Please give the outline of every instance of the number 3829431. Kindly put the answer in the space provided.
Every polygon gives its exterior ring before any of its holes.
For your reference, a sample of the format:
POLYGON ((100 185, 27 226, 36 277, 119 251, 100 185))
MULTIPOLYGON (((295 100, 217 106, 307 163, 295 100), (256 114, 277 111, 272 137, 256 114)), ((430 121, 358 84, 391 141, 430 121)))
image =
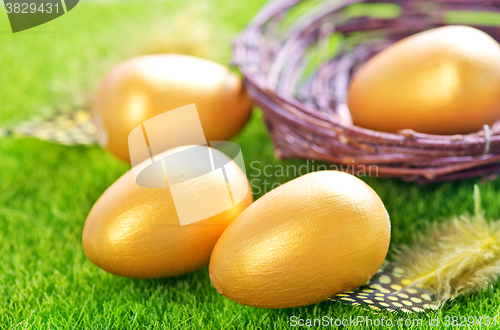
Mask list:
POLYGON ((7 13, 20 13, 25 14, 32 13, 46 13, 50 14, 54 11, 55 13, 59 13, 59 4, 46 3, 42 3, 39 5, 35 3, 6 3, 5 5, 7 13))

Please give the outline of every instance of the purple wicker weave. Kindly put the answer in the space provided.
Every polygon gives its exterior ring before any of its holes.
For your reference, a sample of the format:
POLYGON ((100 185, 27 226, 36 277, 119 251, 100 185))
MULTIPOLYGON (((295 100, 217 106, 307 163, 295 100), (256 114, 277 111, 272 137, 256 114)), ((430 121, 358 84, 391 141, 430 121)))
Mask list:
POLYGON ((267 4, 235 41, 233 51, 233 59, 245 76, 247 87, 254 103, 263 109, 268 130, 275 146, 277 156, 283 159, 304 158, 357 167, 377 164, 379 176, 400 178, 404 180, 422 182, 452 180, 480 176, 492 176, 500 172, 500 122, 475 134, 446 136, 422 134, 409 130, 393 133, 380 132, 358 127, 352 124, 346 101, 350 78, 362 64, 387 46, 410 35, 430 28, 453 24, 470 25, 482 30, 500 42, 500 0, 374 1, 330 0, 276 0, 267 4), (490 17, 488 24, 481 17, 490 17))

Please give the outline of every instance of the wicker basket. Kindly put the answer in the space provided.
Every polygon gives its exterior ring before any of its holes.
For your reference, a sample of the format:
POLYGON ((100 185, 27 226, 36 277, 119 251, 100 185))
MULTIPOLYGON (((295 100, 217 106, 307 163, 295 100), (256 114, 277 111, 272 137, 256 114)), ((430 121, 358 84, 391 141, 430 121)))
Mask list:
POLYGON ((264 7, 254 20, 235 41, 233 51, 234 63, 239 66, 246 79, 247 86, 254 103, 262 108, 265 114, 265 121, 279 158, 306 158, 344 165, 352 169, 377 164, 379 176, 400 178, 404 180, 422 182, 451 180, 479 176, 493 176, 500 172, 500 122, 475 134, 446 136, 422 134, 407 129, 396 134, 369 130, 352 125, 346 102, 346 96, 350 78, 357 68, 378 52, 396 41, 422 30, 449 24, 471 25, 484 31, 499 41, 500 35, 500 0, 372 1, 326 0, 321 1, 275 0, 264 7), (488 25, 484 20, 489 18, 488 25))

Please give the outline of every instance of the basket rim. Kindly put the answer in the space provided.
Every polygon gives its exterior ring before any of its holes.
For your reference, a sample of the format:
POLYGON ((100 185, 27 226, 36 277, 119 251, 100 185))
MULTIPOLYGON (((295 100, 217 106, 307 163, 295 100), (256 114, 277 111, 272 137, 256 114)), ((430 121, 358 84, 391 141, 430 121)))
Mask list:
MULTIPOLYGON (((265 24, 276 23, 285 16, 283 12, 301 2, 301 0, 274 0, 267 4, 241 34, 237 36, 233 43, 233 63, 237 65, 245 77, 245 82, 253 101, 264 110, 270 130, 273 122, 282 122, 295 129, 295 137, 310 133, 320 138, 345 139, 375 150, 359 150, 355 153, 352 149, 344 155, 346 159, 350 156, 359 164, 370 163, 362 160, 365 155, 393 156, 392 160, 386 163, 395 165, 390 168, 395 177, 407 176, 414 172, 431 180, 439 176, 451 174, 463 170, 500 162, 500 120, 490 126, 484 125, 482 130, 466 134, 444 135, 421 133, 408 129, 392 132, 378 131, 342 122, 341 118, 318 107, 299 100, 294 93, 286 93, 279 89, 279 84, 270 83, 266 67, 261 61, 270 60, 288 40, 273 40, 263 45, 261 38, 265 31, 265 24), (421 165, 429 163, 427 167, 408 168, 404 166, 398 166, 397 155, 401 158, 401 162, 420 161, 421 165), (445 162, 447 158, 461 163, 447 166, 441 173, 436 165, 445 162), (416 152, 429 152, 426 157, 408 156, 412 149, 416 152), (396 148, 405 149, 404 153, 396 148), (391 147, 393 152, 387 152, 391 147)), ((406 7, 413 2, 409 0, 346 0, 342 2, 336 1, 329 10, 339 10, 351 5, 361 3, 391 3, 406 7)), ((315 159, 313 151, 304 156, 297 150, 285 150, 279 136, 271 134, 279 155, 287 159, 295 156, 315 159)), ((493 8, 500 13, 500 0, 478 0, 471 8, 493 8)), ((468 2, 464 0, 434 0, 433 3, 440 3, 448 8, 453 5, 464 7, 468 2)), ((500 39, 500 26, 490 27, 484 29, 494 29, 500 39)), ((384 164, 380 156, 375 164, 384 164)), ((337 61, 341 56, 337 56, 328 62, 337 61)), ((320 158, 328 156, 325 152, 316 158, 320 158)), ((327 0, 322 3, 334 3, 327 0)), ((326 13, 318 13, 320 17, 326 13)))

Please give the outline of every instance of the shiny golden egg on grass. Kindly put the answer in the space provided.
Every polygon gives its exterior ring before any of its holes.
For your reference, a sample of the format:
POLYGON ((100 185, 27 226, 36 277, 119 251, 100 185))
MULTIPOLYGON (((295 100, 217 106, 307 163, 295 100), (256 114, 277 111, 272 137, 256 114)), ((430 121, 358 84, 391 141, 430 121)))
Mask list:
POLYGON ((302 306, 321 302, 336 294, 359 287, 372 277, 382 265, 388 251, 390 239, 390 223, 387 211, 378 195, 365 183, 352 175, 335 171, 322 171, 308 174, 286 183, 263 196, 240 214, 221 236, 213 251, 209 268, 212 283, 219 293, 236 302, 250 306, 268 308, 284 308, 302 306))
MULTIPOLYGON (((164 54, 140 56, 126 61, 116 66, 105 78, 95 96, 92 109, 92 117, 97 126, 97 135, 101 145, 122 160, 129 161, 128 136, 131 131, 146 120, 170 110, 195 103, 207 141, 227 141, 240 131, 249 118, 251 111, 251 102, 240 78, 225 67, 212 61, 185 55, 164 54)), ((190 144, 189 140, 177 145, 190 144)))
MULTIPOLYGON (((252 203, 252 196, 248 181, 243 171, 233 162, 218 150, 212 149, 212 154, 220 158, 226 157, 228 161, 224 167, 232 185, 233 191, 235 186, 244 187, 248 194, 243 193, 241 201, 215 215, 205 218, 207 204, 212 208, 223 205, 223 191, 226 186, 221 190, 221 181, 224 186, 226 181, 211 174, 204 175, 173 185, 171 181, 188 176, 200 170, 195 162, 186 163, 178 162, 171 167, 168 176, 169 186, 165 188, 144 188, 137 184, 132 170, 128 171, 106 190, 91 209, 84 226, 82 242, 85 254, 97 266, 113 274, 134 278, 158 278, 176 276, 197 270, 207 265, 213 248, 223 231, 242 211, 252 203), (184 196, 183 211, 187 211, 190 215, 201 216, 201 221, 181 225, 178 200, 184 196)), ((160 154, 159 158, 173 155, 186 147, 179 147, 160 154)))
POLYGON ((410 129, 423 133, 448 135, 472 133, 481 130, 484 125, 491 125, 500 119, 500 45, 490 36, 475 28, 463 26, 446 26, 419 33, 397 42, 375 56, 360 68, 354 76, 349 89, 348 104, 355 125, 379 131, 394 132, 404 129, 410 129))

